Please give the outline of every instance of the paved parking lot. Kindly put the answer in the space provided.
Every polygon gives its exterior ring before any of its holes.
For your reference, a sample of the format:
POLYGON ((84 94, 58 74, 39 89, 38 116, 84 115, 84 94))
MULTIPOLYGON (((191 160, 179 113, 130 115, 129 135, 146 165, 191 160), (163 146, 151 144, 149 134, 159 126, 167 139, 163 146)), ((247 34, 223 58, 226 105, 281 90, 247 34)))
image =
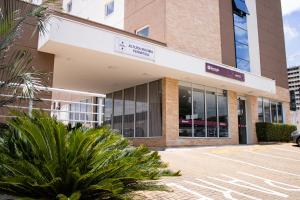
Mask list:
POLYGON ((155 199, 160 200, 167 199, 182 200, 186 199, 193 200, 232 199, 248 199, 252 200, 267 199, 300 199, 300 148, 290 144, 280 144, 276 145, 231 146, 187 148, 170 149, 160 152, 163 160, 169 163, 171 169, 176 170, 181 169, 183 176, 179 177, 162 179, 162 181, 170 187, 175 192, 145 192, 147 199, 155 199))

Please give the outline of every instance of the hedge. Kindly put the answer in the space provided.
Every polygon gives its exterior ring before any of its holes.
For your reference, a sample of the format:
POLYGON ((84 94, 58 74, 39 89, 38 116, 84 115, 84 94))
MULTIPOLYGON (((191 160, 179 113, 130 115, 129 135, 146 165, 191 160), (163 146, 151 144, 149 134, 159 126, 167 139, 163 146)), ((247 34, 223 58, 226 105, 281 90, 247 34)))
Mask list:
POLYGON ((256 131, 258 142, 290 142, 291 140, 291 133, 296 130, 297 130, 297 127, 293 125, 282 124, 262 123, 256 123, 256 131))

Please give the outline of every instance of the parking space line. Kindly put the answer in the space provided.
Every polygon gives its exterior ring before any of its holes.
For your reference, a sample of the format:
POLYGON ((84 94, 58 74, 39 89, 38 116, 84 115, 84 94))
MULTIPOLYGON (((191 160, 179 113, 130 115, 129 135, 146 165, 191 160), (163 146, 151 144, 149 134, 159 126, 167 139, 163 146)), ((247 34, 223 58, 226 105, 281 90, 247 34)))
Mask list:
POLYGON ((275 169, 258 165, 251 163, 235 159, 229 158, 222 156, 217 155, 209 153, 202 153, 211 157, 214 157, 227 160, 232 161, 238 163, 244 164, 250 166, 263 169, 266 170, 275 172, 279 173, 293 176, 300 177, 300 174, 297 174, 288 172, 275 169))
POLYGON ((300 162, 300 159, 287 158, 285 157, 273 155, 262 153, 255 152, 248 150, 245 151, 253 154, 254 154, 263 156, 273 158, 280 158, 281 159, 293 161, 300 162))
POLYGON ((172 187, 173 186, 178 188, 179 189, 189 193, 198 197, 199 197, 199 200, 212 200, 214 199, 205 196, 199 193, 189 189, 181 185, 174 183, 167 183, 166 185, 170 187, 172 187))
POLYGON ((295 153, 300 154, 300 151, 291 150, 279 148, 273 147, 273 149, 284 151, 288 152, 292 152, 295 153))
POLYGON ((281 182, 275 181, 270 179, 264 178, 260 176, 255 176, 255 175, 244 172, 238 172, 236 173, 240 174, 254 178, 262 180, 267 184, 273 187, 287 191, 296 192, 300 192, 300 187, 298 186, 288 184, 281 182), (282 186, 279 186, 280 185, 282 186), (285 187, 282 187, 283 186, 285 187), (287 188, 288 187, 290 188, 287 188))
POLYGON ((246 197, 253 200, 262 200, 260 199, 246 194, 230 189, 229 189, 225 187, 218 185, 215 184, 208 181, 207 181, 200 179, 196 179, 196 180, 204 183, 211 186, 207 186, 200 184, 189 181, 184 181, 187 183, 200 187, 204 188, 218 192, 222 193, 224 198, 227 199, 233 200, 237 200, 236 198, 232 197, 232 193, 234 193, 241 196, 246 197), (215 187, 210 187, 213 186, 215 187))
POLYGON ((223 177, 230 179, 231 180, 226 180, 218 178, 212 177, 207 177, 209 178, 220 182, 229 184, 244 188, 256 191, 267 194, 272 195, 278 196, 281 197, 286 198, 290 197, 286 194, 281 193, 276 191, 274 191, 270 189, 259 186, 256 184, 251 183, 237 178, 222 174, 223 177))

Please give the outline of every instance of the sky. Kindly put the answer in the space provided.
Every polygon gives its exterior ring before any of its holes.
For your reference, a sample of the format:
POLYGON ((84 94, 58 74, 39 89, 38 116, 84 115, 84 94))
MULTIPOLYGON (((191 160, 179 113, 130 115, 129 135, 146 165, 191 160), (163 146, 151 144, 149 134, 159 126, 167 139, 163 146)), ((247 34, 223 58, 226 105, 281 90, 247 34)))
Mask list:
POLYGON ((300 65, 300 0, 281 0, 282 6, 283 18, 284 24, 285 40, 287 57, 287 61, 288 67, 296 66, 300 65))

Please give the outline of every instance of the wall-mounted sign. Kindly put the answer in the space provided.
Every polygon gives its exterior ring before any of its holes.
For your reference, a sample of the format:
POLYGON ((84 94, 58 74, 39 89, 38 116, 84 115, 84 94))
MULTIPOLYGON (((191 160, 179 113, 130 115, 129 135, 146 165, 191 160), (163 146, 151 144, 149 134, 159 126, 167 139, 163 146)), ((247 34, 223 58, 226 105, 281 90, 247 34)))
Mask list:
POLYGON ((117 37, 115 40, 115 51, 121 53, 126 54, 132 56, 138 57, 144 59, 155 61, 155 50, 152 46, 139 42, 128 39, 122 38, 117 37))
POLYGON ((245 75, 242 73, 222 67, 208 63, 206 63, 206 72, 207 72, 224 77, 236 80, 243 82, 245 82, 245 75))

